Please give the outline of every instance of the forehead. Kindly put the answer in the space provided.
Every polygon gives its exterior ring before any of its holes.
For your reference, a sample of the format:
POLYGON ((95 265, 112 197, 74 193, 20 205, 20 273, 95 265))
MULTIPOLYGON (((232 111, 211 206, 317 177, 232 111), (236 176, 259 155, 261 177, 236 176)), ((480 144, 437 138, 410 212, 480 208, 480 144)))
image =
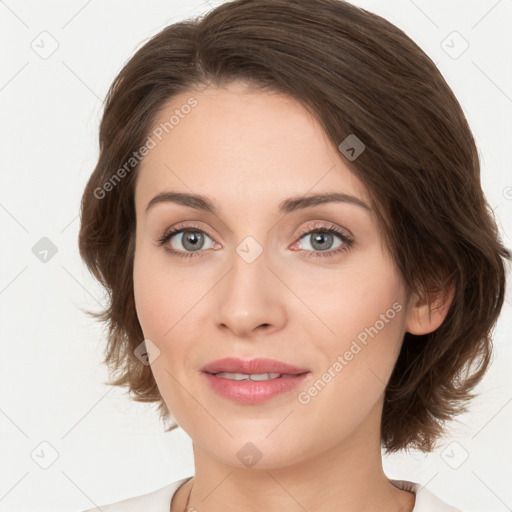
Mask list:
POLYGON ((316 119, 295 99, 281 93, 255 89, 241 82, 235 82, 224 87, 212 86, 200 91, 193 89, 175 96, 164 105, 153 127, 152 134, 160 128, 159 138, 153 135, 155 145, 143 159, 138 172, 136 190, 136 203, 146 203, 156 194, 166 189, 215 196, 220 203, 237 200, 253 207, 261 207, 263 198, 267 202, 273 198, 276 204, 286 197, 311 193, 334 191, 354 195, 368 202, 365 187, 349 169, 344 158, 333 145, 316 119))

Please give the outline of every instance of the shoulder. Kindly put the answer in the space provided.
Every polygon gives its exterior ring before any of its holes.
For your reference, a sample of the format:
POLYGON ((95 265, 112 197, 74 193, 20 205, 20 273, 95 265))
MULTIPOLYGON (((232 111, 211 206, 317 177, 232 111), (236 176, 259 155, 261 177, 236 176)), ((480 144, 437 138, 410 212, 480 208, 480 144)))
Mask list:
POLYGON ((192 477, 189 477, 179 480, 149 493, 133 497, 117 502, 94 507, 82 512, 140 512, 141 509, 150 512, 168 512, 171 499, 178 488, 192 477))
POLYGON ((418 483, 405 480, 390 480, 392 484, 401 489, 413 492, 415 493, 416 497, 415 505, 412 512, 462 512, 461 510, 450 505, 443 501, 426 487, 422 486, 418 483))

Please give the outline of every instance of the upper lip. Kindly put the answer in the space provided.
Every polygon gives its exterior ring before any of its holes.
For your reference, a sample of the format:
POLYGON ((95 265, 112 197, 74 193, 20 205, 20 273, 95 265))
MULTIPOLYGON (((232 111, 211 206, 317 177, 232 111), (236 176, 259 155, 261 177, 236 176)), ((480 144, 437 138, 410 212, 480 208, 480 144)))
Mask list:
POLYGON ((201 369, 204 372, 212 374, 223 372, 250 374, 275 373, 286 374, 300 374, 308 372, 309 370, 297 367, 277 360, 265 358, 258 358, 245 361, 237 358, 224 358, 210 362, 201 369))

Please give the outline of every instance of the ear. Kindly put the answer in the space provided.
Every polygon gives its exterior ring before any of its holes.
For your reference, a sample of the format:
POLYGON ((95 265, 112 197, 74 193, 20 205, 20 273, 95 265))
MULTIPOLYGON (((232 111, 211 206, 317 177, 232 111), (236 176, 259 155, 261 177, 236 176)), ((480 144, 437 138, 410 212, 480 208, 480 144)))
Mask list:
POLYGON ((406 318, 406 331, 414 335, 422 335, 430 333, 436 330, 443 322, 448 312, 454 296, 454 285, 452 284, 449 288, 431 293, 430 294, 430 303, 429 305, 425 294, 421 297, 414 293, 410 300, 406 318))

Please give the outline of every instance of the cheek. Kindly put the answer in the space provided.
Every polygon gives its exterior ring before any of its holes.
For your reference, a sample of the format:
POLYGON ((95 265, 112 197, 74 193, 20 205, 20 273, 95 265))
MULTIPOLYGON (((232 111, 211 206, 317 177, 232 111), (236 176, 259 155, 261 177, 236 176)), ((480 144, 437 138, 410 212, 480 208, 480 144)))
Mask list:
MULTIPOLYGON (((142 245, 136 248, 133 275, 134 297, 137 315, 145 337, 156 340, 163 339, 164 334, 172 327, 173 319, 173 313, 176 309, 178 298, 175 293, 169 293, 171 289, 172 276, 163 274, 155 257, 155 251, 146 248, 142 245)), ((175 281, 172 288, 176 288, 175 281)))
POLYGON ((145 266, 141 265, 134 265, 134 273, 133 277, 134 283, 134 294, 135 306, 139 322, 143 331, 145 338, 153 339, 161 331, 164 320, 162 313, 161 293, 159 288, 160 284, 150 274, 145 266))
POLYGON ((401 280, 392 266, 379 254, 373 254, 368 258, 354 259, 354 263, 343 268, 319 286, 309 288, 308 304, 313 312, 323 321, 327 340, 337 340, 340 347, 359 335, 363 340, 369 328, 374 333, 373 325, 377 328, 380 338, 393 339, 403 326, 401 311, 405 311, 404 292, 401 280))
POLYGON ((358 388, 361 393, 369 392, 374 393, 382 391, 390 376, 400 350, 405 329, 405 291, 402 285, 402 281, 389 261, 381 256, 373 254, 368 264, 361 260, 357 262, 359 266, 348 269, 323 289, 324 293, 315 296, 314 306, 329 329, 328 335, 319 338, 322 342, 322 350, 328 357, 327 367, 337 366, 330 371, 336 373, 339 385, 358 388), (365 386, 370 386, 372 391, 365 386))
POLYGON ((181 351, 183 346, 183 340, 190 340, 197 337, 197 325, 202 325, 200 301, 202 296, 208 291, 208 284, 197 286, 197 273, 185 272, 167 261, 166 256, 150 248, 145 250, 141 248, 140 252, 136 252, 133 275, 135 308, 145 338, 151 339, 159 348, 163 356, 162 360, 167 360, 173 367, 177 363, 171 359, 171 355, 181 351))
MULTIPOLYGON (((382 289, 369 296, 365 293, 357 294, 350 300, 339 300, 338 305, 341 309, 332 308, 326 320, 336 335, 324 336, 320 338, 321 348, 317 345, 318 351, 322 353, 322 365, 310 386, 299 398, 300 404, 305 404, 304 412, 309 418, 320 417, 328 419, 334 443, 336 436, 347 436, 359 426, 381 400, 398 356, 403 335, 404 309, 400 296, 382 289)), ((314 429, 316 424, 313 419, 308 428, 314 429)))
POLYGON ((343 302, 343 313, 335 315, 335 310, 331 312, 334 323, 334 329, 343 340, 351 339, 357 339, 364 344, 365 340, 379 339, 380 344, 390 345, 395 342, 396 335, 400 333, 403 323, 402 312, 404 308, 402 297, 398 291, 394 293, 391 282, 389 288, 377 289, 373 287, 369 289, 363 289, 353 295, 352 300, 343 302))
POLYGON ((186 365, 187 354, 180 340, 187 339, 187 334, 183 332, 187 325, 187 305, 190 301, 185 298, 186 290, 182 286, 179 276, 174 276, 169 272, 162 270, 161 265, 150 251, 142 250, 136 254, 133 273, 135 306, 137 314, 145 339, 149 339, 158 347, 159 355, 151 362, 151 370, 158 388, 167 406, 172 412, 175 419, 187 414, 181 411, 187 404, 186 396, 182 396, 182 390, 171 375, 181 381, 181 367, 186 365))

